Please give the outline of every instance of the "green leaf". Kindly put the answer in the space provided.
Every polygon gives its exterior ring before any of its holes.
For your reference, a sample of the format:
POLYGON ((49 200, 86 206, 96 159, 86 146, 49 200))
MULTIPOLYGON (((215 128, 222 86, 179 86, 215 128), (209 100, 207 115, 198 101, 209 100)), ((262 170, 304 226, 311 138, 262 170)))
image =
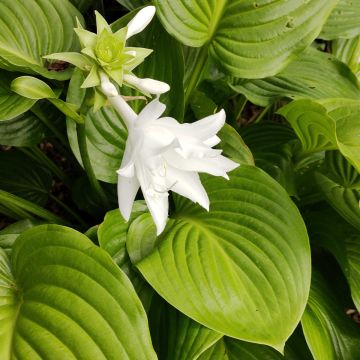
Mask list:
POLYGON ((16 151, 11 151, 9 152, 0 152, 0 166, 1 170, 0 175, 0 189, 10 192, 15 195, 40 205, 46 205, 52 182, 52 176, 48 171, 23 153, 16 151))
POLYGON ((296 331, 290 338, 285 347, 284 355, 282 355, 271 348, 267 346, 245 342, 225 337, 216 343, 213 347, 206 351, 203 355, 199 357, 199 360, 238 360, 242 359, 251 360, 309 360, 313 359, 304 339, 303 335, 296 331))
POLYGON ((1 321, 0 332, 7 335, 1 338, 0 357, 5 360, 12 358, 31 359, 45 358, 58 359, 156 359, 151 343, 145 312, 130 282, 104 251, 94 246, 88 238, 72 229, 55 225, 42 225, 26 231, 15 242, 11 258, 11 267, 4 253, 0 255, 2 265, 0 278, 3 284, 0 295, 2 299, 0 309, 1 319, 7 318, 7 322, 1 321))
POLYGON ((16 75, 12 73, 4 71, 0 71, 0 121, 9 120, 14 118, 24 113, 32 107, 35 102, 31 99, 27 99, 14 93, 10 89, 10 85, 16 75))
POLYGON ((358 60, 360 56, 360 35, 350 39, 338 39, 332 41, 332 50, 335 56, 340 60, 348 65, 349 67, 357 77, 359 80, 360 76, 360 63, 358 60))
POLYGON ((87 10, 94 4, 95 0, 71 0, 71 1, 76 7, 79 11, 83 12, 87 10))
POLYGON ((159 358, 169 360, 180 360, 197 359, 205 351, 221 338, 223 335, 215 332, 201 325, 178 311, 167 303, 159 296, 154 296, 149 313, 149 320, 152 339, 159 358))
POLYGON ((153 295, 153 291, 142 278, 137 271, 134 271, 126 248, 127 234, 128 229, 132 221, 142 214, 147 212, 147 208, 143 201, 135 201, 131 217, 129 222, 125 222, 118 209, 112 210, 106 214, 104 220, 100 226, 98 232, 98 238, 100 247, 107 251, 116 263, 125 273, 129 277, 143 304, 146 310, 150 307, 151 300, 153 295))
POLYGON ((10 120, 0 121, 0 144, 4 145, 13 146, 29 146, 36 145, 41 142, 45 135, 46 129, 42 122, 33 114, 30 112, 26 112, 10 120))
POLYGON ((313 271, 311 289, 308 304, 302 319, 302 326, 307 343, 315 360, 336 360, 340 359, 347 360, 352 360, 360 357, 360 328, 345 315, 345 310, 327 284, 323 276, 318 271, 313 271))
POLYGON ((223 154, 228 157, 240 164, 245 164, 254 165, 254 160, 253 156, 251 152, 239 134, 234 128, 227 124, 225 124, 223 128, 219 131, 218 136, 220 137, 221 141, 218 147, 223 150, 223 154))
POLYGON ((306 304, 310 282, 310 255, 306 229, 296 208, 280 185, 259 169, 244 164, 230 174, 230 181, 213 177, 203 177, 203 183, 210 199, 210 213, 183 198, 176 198, 176 211, 162 235, 155 240, 155 230, 150 216, 142 215, 133 222, 128 232, 128 248, 131 259, 154 289, 172 305, 191 318, 217 332, 248 341, 267 344, 281 351, 286 340, 296 327, 306 304))
POLYGON ((303 153, 308 153, 321 151, 338 149, 351 163, 360 172, 360 145, 358 140, 360 132, 360 125, 358 119, 360 112, 360 101, 345 99, 327 99, 318 101, 304 100, 297 100, 292 102, 279 110, 278 113, 287 119, 297 134, 302 144, 302 149, 303 153))
POLYGON ((261 106, 267 106, 279 99, 285 97, 293 99, 314 99, 343 97, 357 99, 360 97, 360 88, 356 78, 346 66, 330 54, 324 53, 310 47, 309 49, 300 54, 298 58, 292 62, 283 70, 275 76, 263 79, 250 80, 242 79, 234 79, 230 85, 236 91, 243 94, 252 102, 261 106))
POLYGON ((31 99, 35 100, 51 98, 57 98, 57 97, 51 88, 43 81, 34 77, 30 76, 22 76, 13 80, 11 84, 11 90, 21 96, 31 99))
MULTIPOLYGON (((118 114, 110 107, 105 107, 94 113, 90 108, 86 114, 85 125, 86 131, 88 152, 96 177, 100 180, 111 183, 117 183, 117 176, 116 172, 120 166, 125 146, 127 135, 127 131, 118 114)), ((69 90, 67 94, 67 101, 81 106, 85 94, 85 90, 79 88, 84 79, 83 74, 79 71, 75 71, 69 86, 69 90)), ((71 147, 78 161, 81 163, 81 158, 77 140, 76 125, 71 119, 67 119, 67 133, 71 147)))
POLYGON ((340 0, 330 15, 321 32, 319 37, 323 39, 330 40, 340 38, 351 38, 360 34, 360 5, 359 1, 349 0, 340 0))
POLYGON ((267 1, 239 0, 224 0, 209 2, 201 0, 190 0, 185 3, 180 0, 154 0, 158 15, 168 32, 184 44, 189 46, 198 47, 209 44, 211 55, 229 72, 235 76, 245 78, 260 78, 275 75, 294 59, 294 56, 306 48, 317 36, 331 11, 336 4, 338 0, 315 0, 305 1, 271 0, 267 1))
POLYGON ((77 38, 73 30, 76 24, 76 17, 82 20, 82 16, 68 0, 28 0, 25 2, 21 0, 2 0, 0 6, 0 67, 7 70, 24 72, 33 74, 37 73, 47 78, 62 80, 69 78, 71 73, 70 69, 63 71, 52 71, 48 70, 47 65, 42 56, 52 53, 70 51, 77 51, 79 46, 77 38))
POLYGON ((352 298, 359 312, 360 309, 360 266, 360 231, 352 227, 345 221, 334 211, 330 209, 326 209, 320 213, 316 212, 308 213, 307 220, 314 244, 319 245, 332 253, 338 262, 349 284, 352 298))
POLYGON ((325 163, 323 171, 317 172, 315 178, 320 190, 328 202, 343 218, 355 227, 360 230, 360 210, 359 206, 360 194, 360 176, 357 172, 338 151, 326 152, 325 163))
POLYGON ((32 220, 26 219, 25 219, 9 225, 4 229, 0 231, 0 247, 9 255, 10 255, 12 247, 16 239, 22 232, 35 226, 40 224, 40 222, 32 220))

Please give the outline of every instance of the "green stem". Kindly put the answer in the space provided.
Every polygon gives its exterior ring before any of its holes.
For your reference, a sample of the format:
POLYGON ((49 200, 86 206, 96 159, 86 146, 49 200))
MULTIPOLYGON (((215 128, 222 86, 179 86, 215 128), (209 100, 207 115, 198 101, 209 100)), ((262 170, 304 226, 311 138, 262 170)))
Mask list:
POLYGON ((0 206, 0 213, 8 217, 16 220, 27 219, 34 219, 32 216, 25 211, 15 206, 8 204, 6 205, 8 206, 0 206))
POLYGON ((56 164, 54 164, 52 160, 47 157, 39 148, 35 146, 28 149, 23 149, 25 148, 19 149, 28 155, 32 157, 38 162, 46 167, 56 176, 69 188, 71 188, 71 182, 68 177, 64 173, 56 164))
POLYGON ((94 191, 97 195, 102 203, 105 209, 110 209, 110 204, 107 198, 105 193, 95 175, 90 159, 88 152, 86 140, 85 124, 76 124, 78 141, 80 153, 83 165, 91 186, 94 191))
POLYGON ((82 226, 85 228, 87 228, 89 227, 87 223, 68 206, 62 201, 58 198, 52 194, 50 194, 50 198, 60 206, 70 215, 82 226))
POLYGON ((265 107, 258 117, 256 119, 255 123, 259 123, 264 117, 268 112, 269 110, 272 106, 273 105, 267 105, 269 106, 265 107))
POLYGON ((47 210, 29 201, 8 192, 0 190, 0 203, 4 206, 9 207, 12 211, 12 208, 16 207, 42 219, 51 222, 61 224, 67 224, 67 222, 61 218, 47 210))
POLYGON ((208 58, 208 46, 206 43, 200 50, 198 54, 196 59, 196 63, 191 75, 185 91, 185 110, 187 106, 189 101, 190 96, 198 84, 200 80, 204 70, 206 62, 208 58))

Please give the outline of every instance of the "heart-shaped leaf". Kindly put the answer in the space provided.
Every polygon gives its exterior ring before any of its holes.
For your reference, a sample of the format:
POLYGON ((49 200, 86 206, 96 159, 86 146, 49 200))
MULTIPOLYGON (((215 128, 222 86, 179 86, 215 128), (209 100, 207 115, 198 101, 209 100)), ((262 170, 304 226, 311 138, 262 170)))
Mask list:
POLYGON ((139 269, 146 279, 162 297, 179 310, 200 323, 214 330, 227 335, 248 341, 267 344, 281 351, 286 340, 293 331, 300 319, 306 304, 310 282, 310 254, 306 231, 300 215, 282 187, 258 168, 242 164, 238 169, 232 172, 228 181, 213 177, 204 177, 203 182, 210 199, 210 212, 208 213, 184 198, 176 198, 176 211, 163 234, 155 240, 154 226, 149 215, 142 215, 133 222, 128 232, 128 250, 132 261, 139 269))
POLYGON ((42 56, 53 53, 59 52, 74 51, 78 50, 78 41, 75 33, 73 30, 76 24, 76 17, 82 21, 82 16, 68 0, 27 0, 26 2, 19 0, 2 0, 0 4, 0 67, 12 71, 19 71, 27 73, 38 73, 45 77, 59 80, 68 79, 71 73, 70 69, 63 71, 51 71, 51 66, 48 66, 42 56))
POLYGON ((323 28, 319 36, 319 37, 323 39, 330 40, 340 38, 351 38, 360 34, 360 2, 352 0, 340 0, 336 6, 333 10, 323 28))
POLYGON ((42 358, 78 360, 99 359, 156 359, 151 343, 145 312, 128 278, 112 261, 108 254, 97 247, 85 236, 72 229, 54 225, 41 225, 25 232, 15 241, 10 263, 2 249, 0 255, 0 315, 2 320, 0 324, 0 333, 6 335, 1 337, 0 358, 6 360, 13 358, 31 359, 42 358))
POLYGON ((235 76, 245 78, 260 78, 274 75, 284 68, 291 60, 316 38, 330 13, 336 4, 338 0, 313 0, 305 1, 271 0, 267 1, 239 0, 225 0, 205 2, 201 0, 190 0, 185 2, 181 0, 154 0, 160 19, 169 33, 186 45, 196 47, 203 46, 209 43, 211 55, 229 72, 235 76))
POLYGON ((344 97, 356 99, 360 98, 360 88, 356 78, 349 69, 345 65, 330 54, 324 53, 312 48, 310 48, 302 53, 297 59, 292 62, 283 70, 275 76, 263 79, 250 80, 242 79, 235 79, 232 83, 232 88, 238 92, 243 94, 252 102, 261 106, 266 106, 283 97, 294 99, 303 99, 305 98, 314 99, 344 97))
POLYGON ((313 271, 311 289, 308 304, 302 319, 302 326, 307 343, 315 360, 331 359, 335 360, 339 359, 350 360, 360 358, 360 328, 346 316, 342 303, 338 301, 335 295, 327 284, 324 277, 318 271, 313 271))

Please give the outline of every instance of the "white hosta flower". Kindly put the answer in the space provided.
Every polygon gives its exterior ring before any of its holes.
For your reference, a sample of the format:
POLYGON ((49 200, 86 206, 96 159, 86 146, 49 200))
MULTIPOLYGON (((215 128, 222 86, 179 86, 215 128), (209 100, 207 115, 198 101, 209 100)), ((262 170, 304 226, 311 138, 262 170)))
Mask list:
POLYGON ((224 110, 193 123, 181 124, 174 119, 169 117, 160 118, 166 107, 156 99, 148 104, 137 117, 133 116, 127 123, 129 133, 125 151, 121 166, 118 172, 119 176, 118 183, 119 208, 125 220, 129 219, 135 197, 140 186, 157 229, 157 234, 161 233, 165 227, 168 215, 168 190, 173 191, 199 204, 209 211, 209 199, 199 177, 198 172, 206 173, 228 179, 227 173, 240 165, 221 155, 221 150, 211 148, 221 141, 216 135, 225 123, 225 114, 224 110))

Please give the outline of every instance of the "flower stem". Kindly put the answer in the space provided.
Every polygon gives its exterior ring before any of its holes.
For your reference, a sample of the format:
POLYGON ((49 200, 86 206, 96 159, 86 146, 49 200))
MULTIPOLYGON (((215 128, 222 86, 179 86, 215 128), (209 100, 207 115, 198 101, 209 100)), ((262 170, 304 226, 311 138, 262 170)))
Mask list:
POLYGON ((196 63, 192 73, 189 79, 185 92, 185 110, 187 106, 190 98, 190 96, 198 84, 203 73, 208 57, 208 45, 204 45, 200 50, 195 61, 196 61, 196 63))
POLYGON ((0 203, 4 206, 8 207, 12 211, 16 211, 16 209, 20 210, 20 211, 24 216, 29 217, 23 212, 25 211, 46 221, 59 224, 68 224, 66 221, 56 215, 45 209, 29 201, 10 193, 0 189, 0 203))
POLYGON ((255 123, 259 123, 264 117, 268 112, 272 106, 272 104, 269 105, 263 109, 263 110, 256 119, 255 122, 255 123))
POLYGON ((28 149, 24 148, 20 148, 20 150, 37 161, 39 163, 45 166, 69 188, 71 188, 71 182, 67 175, 50 159, 37 147, 35 146, 28 149))
POLYGON ((80 224, 84 229, 88 228, 88 224, 74 211, 56 196, 50 193, 50 198, 60 206, 80 224))
POLYGON ((85 125, 77 123, 76 126, 78 141, 80 153, 83 165, 91 186, 94 191, 97 195, 102 203, 105 210, 110 209, 110 204, 108 199, 105 193, 95 175, 90 159, 88 152, 87 146, 86 139, 85 125))

